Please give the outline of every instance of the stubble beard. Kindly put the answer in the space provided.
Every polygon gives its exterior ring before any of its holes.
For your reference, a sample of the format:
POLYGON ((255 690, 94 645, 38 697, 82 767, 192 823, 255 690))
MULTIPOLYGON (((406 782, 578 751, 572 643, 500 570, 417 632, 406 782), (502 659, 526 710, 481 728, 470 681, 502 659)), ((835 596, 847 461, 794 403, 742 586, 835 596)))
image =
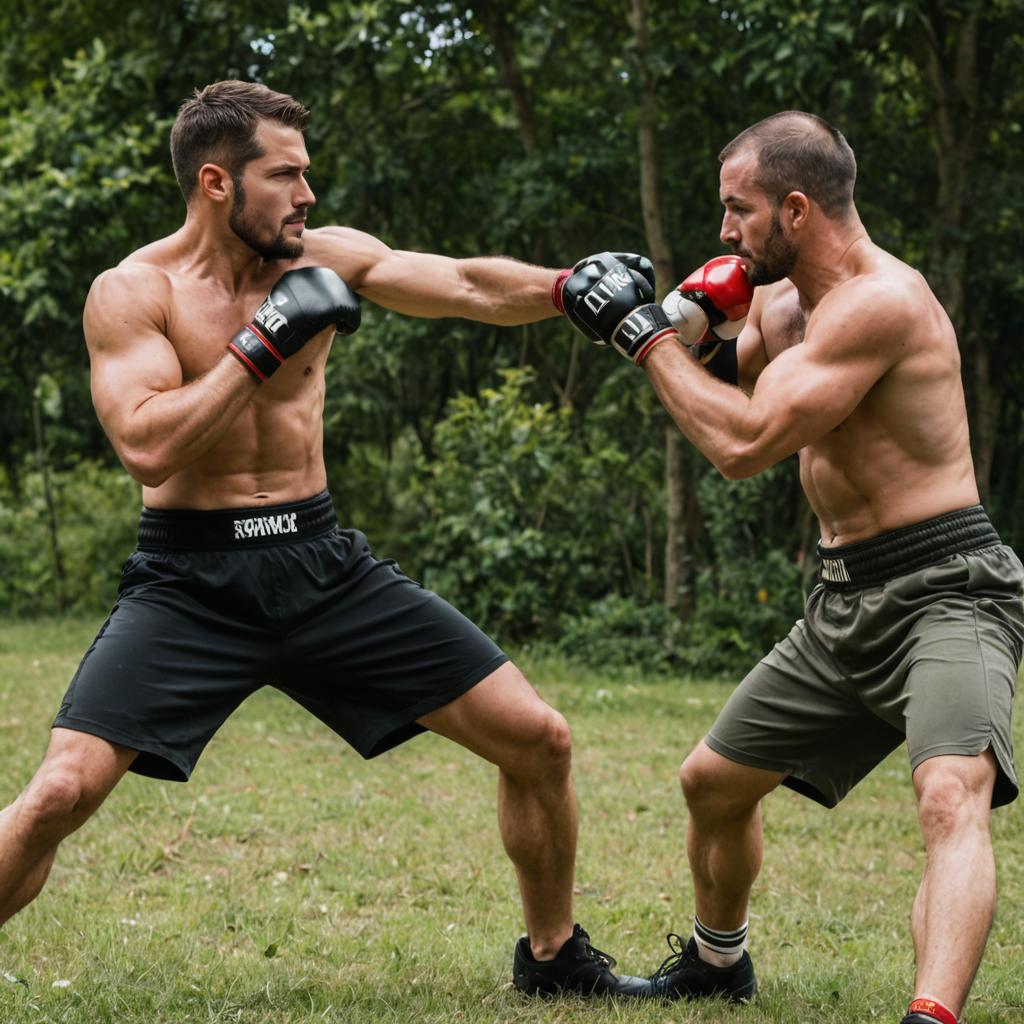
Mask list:
POLYGON ((260 235, 258 227, 247 211, 245 192, 240 179, 234 182, 234 194, 228 223, 230 228, 238 238, 264 260, 269 261, 295 259, 302 255, 304 250, 302 238, 289 239, 284 236, 284 225, 270 242, 260 235))
POLYGON ((774 283, 789 276, 797 263, 798 251, 794 243, 784 236, 777 211, 773 211, 771 227, 765 240, 761 257, 756 258, 748 252, 737 253, 750 261, 748 276, 751 285, 755 287, 774 283))

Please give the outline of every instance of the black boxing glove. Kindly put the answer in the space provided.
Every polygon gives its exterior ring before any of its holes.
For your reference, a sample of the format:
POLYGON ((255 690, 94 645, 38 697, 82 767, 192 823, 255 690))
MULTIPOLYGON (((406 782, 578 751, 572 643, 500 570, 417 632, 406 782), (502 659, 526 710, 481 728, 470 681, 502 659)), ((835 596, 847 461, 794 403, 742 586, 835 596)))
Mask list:
POLYGON ((360 299, 334 271, 324 267, 307 267, 286 272, 273 287, 251 321, 242 328, 229 343, 228 348, 259 380, 264 381, 313 337, 333 324, 339 334, 353 334, 359 328, 361 313, 360 299))
POLYGON ((585 337, 599 345, 609 344, 611 335, 625 316, 634 308, 651 302, 654 297, 654 268, 649 260, 637 254, 603 252, 590 256, 578 262, 572 270, 562 271, 556 279, 552 292, 553 303, 585 337))
POLYGON ((631 310, 619 323, 608 339, 608 343, 617 351, 639 367, 656 345, 669 338, 677 338, 677 331, 662 306, 656 303, 649 303, 631 310))

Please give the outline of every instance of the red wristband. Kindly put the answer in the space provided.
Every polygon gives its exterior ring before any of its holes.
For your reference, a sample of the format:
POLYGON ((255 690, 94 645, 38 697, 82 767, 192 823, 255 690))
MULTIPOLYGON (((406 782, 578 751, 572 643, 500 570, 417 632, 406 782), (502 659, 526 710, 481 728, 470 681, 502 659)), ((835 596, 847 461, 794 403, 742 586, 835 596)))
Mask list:
POLYGON ((923 1013, 933 1017, 942 1024, 959 1024, 956 1015, 941 1003, 931 998, 915 998, 908 1007, 908 1014, 917 1013, 923 1013))
POLYGON ((565 282, 574 272, 570 269, 565 269, 559 272, 552 286, 551 295, 552 303, 559 312, 565 314, 564 304, 562 298, 562 288, 565 282))
POLYGON ((641 366, 650 354, 653 349, 661 342, 671 337, 678 337, 675 327, 670 327, 663 330, 652 337, 637 354, 634 361, 637 366, 641 366))

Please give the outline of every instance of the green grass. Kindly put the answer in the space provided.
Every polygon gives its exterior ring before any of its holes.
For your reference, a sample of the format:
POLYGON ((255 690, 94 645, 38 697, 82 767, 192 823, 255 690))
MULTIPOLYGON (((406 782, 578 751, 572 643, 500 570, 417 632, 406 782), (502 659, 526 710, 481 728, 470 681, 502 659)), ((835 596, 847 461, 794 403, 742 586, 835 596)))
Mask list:
MULTIPOLYGON (((913 968, 907 921, 923 861, 905 755, 898 751, 832 813, 784 790, 766 801, 766 861, 754 895, 751 942, 762 993, 750 1007, 528 1001, 510 988, 511 946, 522 928, 514 878, 496 833, 494 770, 461 749, 429 734, 368 763, 283 696, 267 689, 246 703, 213 741, 188 786, 128 776, 99 813, 64 845, 44 894, 0 931, 0 1023, 31 1022, 406 1022, 896 1022, 910 994, 913 968)), ((565 713, 573 727, 581 827, 577 877, 577 917, 626 972, 647 973, 669 952, 662 937, 670 929, 688 933, 693 897, 682 844, 685 817, 676 781, 677 764, 710 724, 731 688, 723 684, 599 675, 547 661, 522 665, 546 698, 565 713)), ((97 623, 0 625, 0 804, 14 798, 38 764, 60 696, 97 623)), ((997 919, 967 1013, 970 1024, 1024 1021, 1024 831, 1020 809, 1015 804, 993 816, 1002 891, 997 919)))

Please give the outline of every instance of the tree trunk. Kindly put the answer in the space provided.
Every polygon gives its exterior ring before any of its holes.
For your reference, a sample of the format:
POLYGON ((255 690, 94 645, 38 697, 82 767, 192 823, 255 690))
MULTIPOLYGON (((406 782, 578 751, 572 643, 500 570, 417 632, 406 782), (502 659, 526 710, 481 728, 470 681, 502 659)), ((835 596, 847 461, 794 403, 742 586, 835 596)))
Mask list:
POLYGON ((496 63, 504 83, 510 94, 524 151, 529 158, 535 156, 539 152, 538 134, 531 100, 525 83, 520 72, 515 52, 515 38, 503 4, 487 0, 483 0, 474 5, 477 14, 494 44, 496 63))
MULTIPOLYGON (((510 95, 523 151, 528 158, 536 157, 540 151, 539 133, 532 98, 521 73, 517 59, 515 34, 503 5, 493 0, 483 0, 475 6, 475 12, 494 46, 496 64, 504 84, 510 95)), ((564 373, 541 353, 541 365, 562 407, 572 406, 579 380, 579 339, 574 335, 572 339, 568 363, 564 373)), ((532 262, 542 265, 557 264, 558 256, 548 231, 542 230, 534 233, 530 258, 532 262)))
MULTIPOLYGON (((665 229, 657 135, 657 82, 650 69, 648 11, 648 0, 631 0, 630 17, 641 88, 638 122, 638 144, 642 211, 648 250, 655 268, 660 294, 668 290, 677 280, 673 251, 665 229)), ((665 436, 666 529, 664 602, 670 610, 682 616, 691 615, 695 608, 694 567, 694 542, 699 523, 694 460, 686 442, 674 424, 669 423, 665 436)))
POLYGON ((939 184, 936 200, 936 220, 940 227, 938 242, 929 275, 937 295, 948 313, 960 341, 977 484, 984 503, 990 494, 991 472, 1002 397, 997 381, 992 379, 986 338, 977 330, 985 315, 974 301, 968 318, 966 301, 969 255, 967 212, 971 207, 970 188, 975 160, 979 84, 977 71, 978 11, 967 11, 962 19, 947 22, 942 10, 933 4, 921 12, 924 48, 923 68, 932 92, 931 118, 936 147, 936 164, 939 184))

